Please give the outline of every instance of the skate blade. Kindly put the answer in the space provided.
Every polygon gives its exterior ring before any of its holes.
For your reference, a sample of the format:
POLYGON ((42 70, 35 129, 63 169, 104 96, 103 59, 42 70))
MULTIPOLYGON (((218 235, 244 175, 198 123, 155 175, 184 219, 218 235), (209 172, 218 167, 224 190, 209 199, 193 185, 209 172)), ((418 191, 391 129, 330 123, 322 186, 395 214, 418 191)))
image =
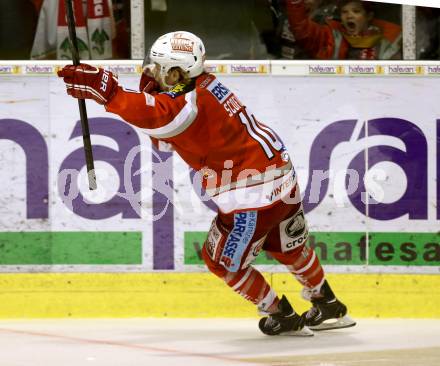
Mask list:
POLYGON ((344 316, 336 319, 331 319, 328 323, 324 322, 318 325, 314 326, 309 326, 310 329, 314 331, 328 330, 335 329, 340 329, 345 328, 352 327, 356 325, 356 322, 347 315, 344 316))
POLYGON ((285 336, 292 336, 307 337, 314 336, 314 334, 312 330, 309 327, 305 326, 301 329, 296 331, 290 331, 281 333, 280 335, 285 336))

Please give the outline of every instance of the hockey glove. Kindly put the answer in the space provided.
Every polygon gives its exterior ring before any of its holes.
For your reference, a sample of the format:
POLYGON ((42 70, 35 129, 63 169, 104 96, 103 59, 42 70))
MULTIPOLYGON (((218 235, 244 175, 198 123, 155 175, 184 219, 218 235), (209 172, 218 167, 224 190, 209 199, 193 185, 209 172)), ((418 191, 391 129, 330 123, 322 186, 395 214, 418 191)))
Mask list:
POLYGON ((141 76, 140 82, 139 85, 139 91, 151 94, 151 93, 160 91, 160 87, 158 83, 152 76, 148 75, 144 72, 143 72, 141 76))
POLYGON ((118 81, 112 72, 99 68, 94 67, 87 64, 81 64, 77 66, 71 65, 65 66, 62 70, 58 71, 58 76, 63 78, 63 79, 66 84, 67 94, 79 99, 92 99, 101 104, 107 104, 117 91, 118 81))

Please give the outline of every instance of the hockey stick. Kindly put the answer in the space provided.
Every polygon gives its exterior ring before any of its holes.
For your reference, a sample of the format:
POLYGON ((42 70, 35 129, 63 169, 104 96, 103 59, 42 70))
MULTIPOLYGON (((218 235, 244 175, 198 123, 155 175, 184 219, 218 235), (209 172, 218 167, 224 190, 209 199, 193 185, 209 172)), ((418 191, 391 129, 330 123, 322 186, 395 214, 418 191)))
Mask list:
MULTIPOLYGON (((85 155, 88 177, 89 189, 93 190, 97 189, 96 177, 94 167, 94 162, 91 142, 89 128, 85 99, 78 99, 78 103, 83 135, 83 140, 85 155)), ((68 28, 69 32, 70 44, 73 65, 79 65, 80 61, 78 49, 72 3, 72 0, 65 0, 65 4, 68 28)))

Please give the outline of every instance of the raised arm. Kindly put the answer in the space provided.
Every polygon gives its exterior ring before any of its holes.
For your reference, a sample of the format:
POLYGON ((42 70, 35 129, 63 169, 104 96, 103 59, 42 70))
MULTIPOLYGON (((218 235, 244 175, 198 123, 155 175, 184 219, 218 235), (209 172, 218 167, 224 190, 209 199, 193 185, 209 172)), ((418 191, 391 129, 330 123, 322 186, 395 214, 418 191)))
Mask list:
POLYGON ((310 55, 312 57, 325 59, 332 58, 334 41, 332 35, 332 29, 327 25, 321 25, 313 21, 308 15, 304 4, 304 0, 287 0, 286 3, 287 14, 291 30, 300 46, 304 48, 310 55))
POLYGON ((76 66, 68 65, 58 72, 58 76, 63 78, 69 95, 82 99, 93 99, 98 103, 104 105, 107 111, 117 114, 127 122, 143 129, 144 132, 154 137, 163 138, 175 136, 185 126, 193 120, 197 112, 195 100, 195 92, 191 92, 180 97, 173 98, 166 94, 140 92, 126 89, 119 85, 117 79, 111 72, 85 64, 76 66))

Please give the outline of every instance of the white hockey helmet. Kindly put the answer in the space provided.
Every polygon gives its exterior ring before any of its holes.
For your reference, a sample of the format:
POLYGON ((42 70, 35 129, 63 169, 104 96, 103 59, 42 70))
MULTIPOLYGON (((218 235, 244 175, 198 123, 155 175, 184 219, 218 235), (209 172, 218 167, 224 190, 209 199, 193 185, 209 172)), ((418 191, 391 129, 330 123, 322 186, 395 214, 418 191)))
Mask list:
POLYGON ((176 67, 180 67, 183 71, 188 72, 188 76, 192 78, 196 77, 203 73, 203 66, 205 59, 205 48, 201 39, 192 33, 184 31, 176 31, 160 36, 153 44, 143 64, 152 63, 156 63, 160 65, 160 73, 163 80, 171 68, 176 67), (149 56, 149 62, 147 60, 149 56))

